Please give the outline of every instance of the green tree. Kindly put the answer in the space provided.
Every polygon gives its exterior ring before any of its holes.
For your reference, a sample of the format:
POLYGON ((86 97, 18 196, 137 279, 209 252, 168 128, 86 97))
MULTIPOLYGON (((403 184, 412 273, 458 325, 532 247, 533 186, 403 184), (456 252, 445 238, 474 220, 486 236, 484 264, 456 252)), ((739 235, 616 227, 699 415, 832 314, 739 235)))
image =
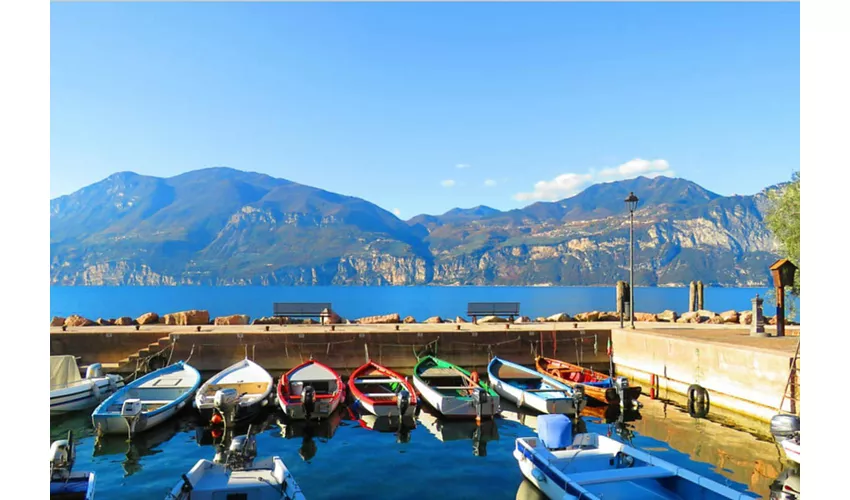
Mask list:
MULTIPOLYGON (((766 215, 766 224, 768 228, 776 237, 779 243, 782 254, 800 268, 800 172, 795 172, 792 177, 792 182, 768 193, 768 197, 771 203, 766 215)), ((800 289, 800 270, 798 269, 795 278, 795 286, 790 292, 799 297, 800 289)))

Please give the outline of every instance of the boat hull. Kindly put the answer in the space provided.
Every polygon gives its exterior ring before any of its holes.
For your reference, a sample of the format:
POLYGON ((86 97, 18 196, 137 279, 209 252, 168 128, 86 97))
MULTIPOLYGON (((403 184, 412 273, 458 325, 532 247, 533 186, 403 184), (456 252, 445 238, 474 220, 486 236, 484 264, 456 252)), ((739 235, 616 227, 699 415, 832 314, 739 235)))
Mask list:
POLYGON ((94 473, 90 472, 72 472, 67 480, 52 480, 50 483, 50 498, 60 500, 93 500, 95 496, 95 490, 96 478, 94 473))
POLYGON ((788 459, 800 464, 800 444, 790 439, 786 439, 781 441, 781 445, 788 459))
POLYGON ((488 374, 491 386, 500 396, 520 407, 528 407, 541 413, 574 415, 582 410, 586 404, 586 400, 576 401, 573 397, 573 392, 571 387, 558 381, 544 373, 538 373, 525 367, 496 358, 494 358, 488 366, 488 374), (512 385, 499 377, 499 370, 506 368, 520 374, 527 373, 535 377, 540 382, 534 382, 552 388, 551 392, 542 391, 538 392, 530 392, 522 388, 512 385))
MULTIPOLYGON (((268 406, 268 398, 245 405, 239 404, 236 409, 236 415, 233 424, 238 424, 247 422, 252 420, 261 412, 264 407, 268 406)), ((208 405, 207 404, 197 408, 202 421, 210 421, 214 413, 213 405, 208 405)))
POLYGON ((148 412, 140 414, 130 430, 130 425, 126 419, 121 415, 112 413, 108 414, 94 414, 92 417, 92 422, 96 433, 107 434, 128 434, 133 435, 150 429, 169 419, 185 407, 188 402, 187 400, 183 400, 169 407, 160 409, 155 412, 148 412))
POLYGON ((177 500, 210 500, 230 497, 227 492, 232 491, 234 497, 249 490, 248 498, 260 500, 306 500, 304 495, 291 473, 279 457, 257 461, 246 470, 231 470, 220 464, 202 459, 184 476, 185 480, 178 482, 167 497, 177 500), (204 484, 208 475, 212 475, 214 487, 204 484), (187 479, 194 487, 190 490, 184 486, 187 479), (267 488, 275 483, 285 485, 282 489, 278 487, 267 488), (259 473, 270 476, 262 478, 252 477, 259 473), (258 483, 266 486, 258 489, 258 483), (232 484, 232 489, 227 488, 232 484))
POLYGON ((100 377, 95 379, 83 379, 80 384, 65 388, 51 391, 51 400, 50 407, 51 415, 56 415, 76 411, 88 409, 96 407, 100 402, 112 395, 115 391, 123 386, 123 381, 116 377, 112 385, 108 377, 100 377))
MULTIPOLYGON (((371 402, 364 399, 358 400, 361 407, 372 414, 379 417, 390 417, 399 415, 399 411, 397 405, 380 405, 372 404, 371 402)), ((415 405, 409 405, 402 416, 405 417, 412 417, 415 413, 416 408, 415 405)))
POLYGON ((400 374, 376 363, 370 361, 354 370, 349 378, 348 385, 349 392, 361 408, 379 417, 399 416, 400 412, 398 408, 398 394, 401 389, 393 394, 391 387, 381 386, 386 391, 379 394, 393 395, 390 397, 383 397, 371 396, 362 392, 361 387, 377 384, 380 388, 381 384, 396 383, 409 393, 409 404, 401 417, 409 417, 414 415, 418 400, 414 386, 400 374))
MULTIPOLYGON (((589 399, 601 404, 619 404, 621 399, 612 385, 601 386, 593 385, 595 383, 604 383, 611 379, 607 375, 585 368, 558 360, 542 357, 538 357, 535 364, 538 372, 551 377, 558 381, 571 387, 575 387, 580 384, 584 386, 585 394, 589 399), (564 377, 564 370, 574 370, 581 373, 581 380, 577 381, 564 377)), ((631 401, 637 401, 642 393, 642 388, 638 386, 629 386, 625 391, 627 399, 631 401)))
POLYGON ((300 401, 288 401, 284 399, 279 399, 279 406, 288 418, 297 420, 318 419, 327 419, 337 408, 341 401, 342 393, 338 393, 335 397, 316 399, 314 409, 314 411, 307 415, 303 405, 300 401))
MULTIPOLYGON (((433 389, 423 381, 416 376, 413 381, 413 385, 419 392, 423 400, 439 412, 442 416, 452 418, 476 418, 478 415, 476 408, 472 400, 443 395, 433 389)), ((481 418, 491 418, 498 414, 500 409, 498 396, 491 396, 488 402, 483 405, 481 409, 481 418)))

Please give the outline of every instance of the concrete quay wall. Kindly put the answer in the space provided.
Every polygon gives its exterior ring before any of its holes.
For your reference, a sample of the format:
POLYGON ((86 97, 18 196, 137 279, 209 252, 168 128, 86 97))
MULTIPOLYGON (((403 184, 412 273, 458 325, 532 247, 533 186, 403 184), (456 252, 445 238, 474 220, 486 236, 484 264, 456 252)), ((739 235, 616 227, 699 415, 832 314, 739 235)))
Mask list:
MULTIPOLYGON (((718 406, 768 422, 778 411, 789 376, 794 350, 789 348, 791 339, 762 339, 761 345, 774 341, 781 341, 776 347, 766 348, 755 345, 747 345, 744 338, 731 341, 688 337, 671 332, 630 330, 616 328, 612 330, 613 354, 616 374, 631 378, 644 386, 644 393, 648 393, 654 374, 657 389, 668 390, 685 395, 690 384, 697 384, 708 390, 711 407, 718 406)), ((782 410, 790 411, 790 403, 787 399, 782 410)), ((795 408, 799 414, 799 401, 795 408)), ((799 384, 795 389, 799 396, 799 384)))

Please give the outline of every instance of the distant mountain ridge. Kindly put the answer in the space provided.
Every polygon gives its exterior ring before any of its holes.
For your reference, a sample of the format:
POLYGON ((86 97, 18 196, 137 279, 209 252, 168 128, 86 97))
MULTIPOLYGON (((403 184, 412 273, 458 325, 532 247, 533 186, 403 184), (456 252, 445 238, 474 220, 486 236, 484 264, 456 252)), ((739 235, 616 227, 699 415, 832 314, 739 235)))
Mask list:
POLYGON ((721 286, 765 286, 768 266, 776 258, 777 242, 764 226, 765 192, 750 196, 721 196, 684 179, 661 177, 633 179, 592 185, 575 196, 555 202, 539 202, 520 209, 500 211, 490 207, 457 208, 440 215, 420 215, 405 221, 368 201, 260 174, 216 166, 163 179, 123 171, 71 194, 51 200, 51 284, 58 285, 423 285, 605 285, 627 278, 628 228, 624 198, 633 190, 641 199, 635 218, 637 284, 675 286, 694 280, 721 286))

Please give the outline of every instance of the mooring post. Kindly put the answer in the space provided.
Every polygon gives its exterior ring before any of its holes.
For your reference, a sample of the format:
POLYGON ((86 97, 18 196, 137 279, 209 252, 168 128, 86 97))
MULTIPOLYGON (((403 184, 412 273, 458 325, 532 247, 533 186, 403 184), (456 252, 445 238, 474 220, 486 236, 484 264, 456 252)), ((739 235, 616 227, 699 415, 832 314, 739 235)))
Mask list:
POLYGON ((752 319, 750 331, 750 336, 762 337, 766 337, 764 325, 763 308, 762 310, 763 300, 757 293, 756 298, 752 299, 753 309, 752 319))
POLYGON ((696 286, 696 291, 697 303, 696 310, 704 310, 704 289, 702 281, 697 281, 696 286))
POLYGON ((697 302, 697 286, 695 281, 691 281, 689 285, 689 297, 688 312, 693 312, 697 310, 695 307, 697 302))

